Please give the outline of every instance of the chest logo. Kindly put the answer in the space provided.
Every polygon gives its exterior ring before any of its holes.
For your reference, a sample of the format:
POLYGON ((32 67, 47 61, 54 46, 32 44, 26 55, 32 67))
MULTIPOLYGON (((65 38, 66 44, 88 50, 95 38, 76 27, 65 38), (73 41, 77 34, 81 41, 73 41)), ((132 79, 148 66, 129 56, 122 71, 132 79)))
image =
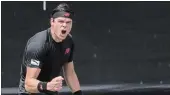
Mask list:
POLYGON ((70 52, 70 48, 68 48, 65 50, 65 54, 68 54, 70 52))

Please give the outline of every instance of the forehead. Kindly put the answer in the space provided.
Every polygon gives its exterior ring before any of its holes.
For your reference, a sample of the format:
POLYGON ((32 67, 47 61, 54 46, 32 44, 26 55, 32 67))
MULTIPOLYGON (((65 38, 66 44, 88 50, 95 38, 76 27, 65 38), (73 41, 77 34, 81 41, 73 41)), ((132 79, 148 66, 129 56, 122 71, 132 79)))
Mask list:
POLYGON ((72 19, 70 18, 62 17, 58 17, 54 19, 58 20, 67 21, 72 21, 72 19))

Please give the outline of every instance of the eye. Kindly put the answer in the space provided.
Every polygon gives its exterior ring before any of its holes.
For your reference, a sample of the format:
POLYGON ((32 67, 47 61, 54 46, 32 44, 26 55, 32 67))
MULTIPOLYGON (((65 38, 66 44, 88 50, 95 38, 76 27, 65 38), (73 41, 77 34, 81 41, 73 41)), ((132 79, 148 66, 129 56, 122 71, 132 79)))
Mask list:
POLYGON ((71 21, 68 21, 65 23, 70 24, 71 24, 71 21))
POLYGON ((64 23, 65 22, 61 20, 57 21, 60 23, 64 23))

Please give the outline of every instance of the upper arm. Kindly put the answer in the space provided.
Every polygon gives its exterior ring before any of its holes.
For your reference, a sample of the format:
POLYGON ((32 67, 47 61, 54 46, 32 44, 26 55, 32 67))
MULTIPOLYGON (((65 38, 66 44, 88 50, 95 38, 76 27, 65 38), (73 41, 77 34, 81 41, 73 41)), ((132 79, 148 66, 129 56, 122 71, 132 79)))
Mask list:
POLYGON ((24 61, 27 67, 34 68, 41 68, 44 62, 45 55, 46 51, 45 46, 42 45, 38 43, 34 42, 33 42, 29 44, 26 48, 25 52, 24 61))
POLYGON ((26 80, 32 78, 37 79, 38 76, 41 70, 40 68, 35 68, 27 67, 27 71, 25 72, 27 72, 26 76, 26 80))
POLYGON ((70 50, 70 55, 68 59, 68 61, 65 65, 64 63, 63 70, 65 74, 72 73, 74 70, 73 58, 75 49, 75 45, 72 39, 71 52, 70 50))
POLYGON ((75 50, 75 46, 74 43, 72 43, 70 55, 68 60, 68 64, 69 63, 73 61, 74 52, 75 50))
POLYGON ((42 64, 43 66, 43 62, 45 55, 44 46, 42 46, 38 43, 33 42, 29 44, 26 49, 25 52, 24 60, 26 67, 27 71, 26 69, 26 79, 31 78, 37 78, 41 70, 42 64))
POLYGON ((64 74, 68 74, 74 72, 74 66, 73 62, 73 61, 66 64, 64 64, 63 68, 64 74))

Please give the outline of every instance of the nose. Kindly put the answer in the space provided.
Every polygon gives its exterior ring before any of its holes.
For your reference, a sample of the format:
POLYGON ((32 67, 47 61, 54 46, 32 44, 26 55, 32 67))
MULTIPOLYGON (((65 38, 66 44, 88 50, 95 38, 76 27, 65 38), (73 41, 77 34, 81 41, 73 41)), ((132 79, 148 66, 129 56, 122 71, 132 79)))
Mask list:
POLYGON ((65 27, 66 27, 66 23, 63 23, 62 26, 65 27))

